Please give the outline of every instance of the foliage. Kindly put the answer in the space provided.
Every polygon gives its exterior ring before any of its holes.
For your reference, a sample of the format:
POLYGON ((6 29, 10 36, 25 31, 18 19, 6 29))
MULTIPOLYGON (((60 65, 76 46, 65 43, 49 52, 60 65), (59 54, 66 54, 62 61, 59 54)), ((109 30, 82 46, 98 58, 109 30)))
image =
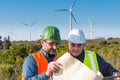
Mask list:
POLYGON ((3 80, 15 80, 14 77, 14 65, 10 64, 8 64, 2 63, 0 66, 0 79, 3 80))
MULTIPOLYGON (((9 49, 5 49, 0 51, 0 80, 20 80, 21 78, 22 69, 22 65, 24 61, 28 55, 39 50, 41 46, 39 42, 40 41, 30 41, 32 42, 24 41, 13 41, 15 42, 11 42, 11 47, 10 45, 9 49)), ((87 40, 87 43, 85 49, 90 50, 92 50, 96 52, 112 65, 119 70, 120 70, 120 62, 119 64, 120 60, 120 39, 119 39, 109 38, 111 39, 103 40, 87 40)), ((64 53, 68 51, 68 43, 67 41, 63 41, 58 47, 56 53, 57 53, 57 57, 59 57, 64 54, 64 53)))
POLYGON ((1 39, 2 37, 0 34, 0 50, 4 49, 3 48, 3 44, 1 39))
POLYGON ((10 37, 9 35, 7 39, 5 36, 4 41, 4 49, 9 49, 11 45, 10 37))
POLYGON ((0 50, 4 49, 3 48, 3 43, 1 39, 0 40, 0 50))

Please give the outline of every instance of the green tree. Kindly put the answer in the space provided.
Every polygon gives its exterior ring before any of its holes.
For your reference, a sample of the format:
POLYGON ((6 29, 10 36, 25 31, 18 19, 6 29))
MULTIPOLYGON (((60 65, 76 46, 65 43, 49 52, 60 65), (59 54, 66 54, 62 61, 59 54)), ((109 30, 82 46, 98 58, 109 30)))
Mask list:
POLYGON ((3 44, 1 39, 3 37, 1 36, 0 36, 0 50, 4 49, 3 48, 3 44))
POLYGON ((4 42, 4 49, 9 49, 11 45, 10 37, 9 35, 7 39, 5 36, 4 40, 5 44, 4 42))

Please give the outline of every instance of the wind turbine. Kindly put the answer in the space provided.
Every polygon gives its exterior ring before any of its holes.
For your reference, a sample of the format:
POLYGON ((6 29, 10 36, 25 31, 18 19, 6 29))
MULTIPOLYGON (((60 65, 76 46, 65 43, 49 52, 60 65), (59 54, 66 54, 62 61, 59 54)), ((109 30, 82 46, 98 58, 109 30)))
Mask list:
POLYGON ((23 24, 28 27, 29 27, 29 31, 30 39, 31 42, 31 27, 38 21, 34 21, 32 24, 22 23, 23 24))
POLYGON ((89 29, 90 39, 95 39, 94 30, 93 26, 94 24, 89 17, 87 17, 89 22, 89 29))
POLYGON ((16 36, 15 35, 12 31, 12 27, 10 27, 10 32, 7 33, 11 40, 12 42, 12 36, 16 36))
POLYGON ((73 6, 74 8, 75 0, 73 0, 71 7, 68 9, 58 9, 54 11, 69 11, 70 13, 70 32, 72 29, 72 18, 74 20, 77 25, 77 22, 72 12, 73 6))

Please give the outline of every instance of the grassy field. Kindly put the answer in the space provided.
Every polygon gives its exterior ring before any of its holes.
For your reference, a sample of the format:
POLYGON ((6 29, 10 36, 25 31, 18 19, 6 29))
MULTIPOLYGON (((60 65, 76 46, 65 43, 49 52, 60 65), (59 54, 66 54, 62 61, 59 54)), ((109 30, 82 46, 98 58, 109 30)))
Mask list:
MULTIPOLYGON (((22 65, 26 57, 30 54, 39 50, 41 46, 39 42, 39 40, 37 41, 30 41, 32 42, 24 41, 15 41, 10 44, 12 44, 9 49, 4 49, 4 47, 1 51, 0 49, 0 80, 19 80, 21 79, 22 65)), ((96 52, 101 56, 108 62, 112 65, 117 69, 120 70, 120 39, 116 38, 117 39, 111 38, 110 38, 106 40, 102 39, 92 40, 87 40, 87 43, 85 49, 90 50, 92 50, 96 52)), ((63 41, 58 47, 57 52, 56 50, 57 56, 58 57, 59 57, 64 54, 64 53, 68 51, 68 43, 67 41, 63 41)))

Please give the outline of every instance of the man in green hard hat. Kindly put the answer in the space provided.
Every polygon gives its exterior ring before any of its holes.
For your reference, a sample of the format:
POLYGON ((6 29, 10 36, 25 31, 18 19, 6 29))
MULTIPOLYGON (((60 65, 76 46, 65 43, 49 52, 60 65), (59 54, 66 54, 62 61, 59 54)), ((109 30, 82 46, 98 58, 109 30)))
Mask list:
POLYGON ((23 64, 22 69, 23 71, 22 76, 22 80, 52 80, 52 76, 54 72, 55 73, 57 72, 59 68, 58 65, 60 65, 56 62, 54 61, 58 58, 55 57, 55 52, 59 43, 62 41, 60 37, 60 33, 58 28, 53 26, 49 26, 45 28, 41 36, 40 43, 42 47, 38 52, 31 54, 28 56, 23 64))

